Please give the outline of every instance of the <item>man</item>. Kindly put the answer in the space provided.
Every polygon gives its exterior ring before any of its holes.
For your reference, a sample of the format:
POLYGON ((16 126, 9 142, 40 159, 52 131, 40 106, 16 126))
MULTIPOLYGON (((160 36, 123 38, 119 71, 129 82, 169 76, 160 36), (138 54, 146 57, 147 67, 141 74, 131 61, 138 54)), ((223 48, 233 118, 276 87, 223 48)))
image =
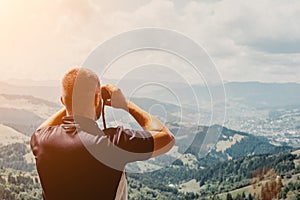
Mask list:
POLYGON ((43 198, 46 200, 102 199, 107 200, 124 198, 124 168, 127 163, 141 160, 145 160, 165 153, 171 149, 175 142, 174 136, 161 122, 125 98, 120 89, 112 85, 105 85, 101 87, 97 75, 89 70, 81 68, 77 68, 68 72, 64 77, 62 81, 62 91, 61 102, 65 107, 55 114, 42 124, 32 136, 30 144, 36 160, 36 165, 43 190, 43 198), (130 113, 143 129, 143 131, 125 129, 122 127, 111 128, 100 130, 95 121, 100 117, 102 109, 102 101, 104 100, 105 105, 124 110, 130 113), (105 94, 105 98, 101 97, 105 94))

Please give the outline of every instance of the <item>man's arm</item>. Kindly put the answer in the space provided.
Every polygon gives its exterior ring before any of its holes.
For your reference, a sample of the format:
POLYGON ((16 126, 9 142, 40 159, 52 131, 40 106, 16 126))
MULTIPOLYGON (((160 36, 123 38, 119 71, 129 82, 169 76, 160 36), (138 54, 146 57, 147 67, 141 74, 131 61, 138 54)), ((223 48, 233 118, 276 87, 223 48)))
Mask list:
POLYGON ((175 143, 175 139, 172 133, 156 118, 143 110, 133 103, 129 101, 128 102, 128 110, 129 112, 135 119, 145 131, 149 131, 152 135, 154 140, 154 151, 152 155, 152 157, 153 157, 166 153, 172 148, 175 143))
POLYGON ((104 85, 101 89, 101 93, 108 93, 110 96, 109 100, 104 103, 115 108, 120 108, 124 110, 129 112, 139 124, 145 131, 149 131, 152 135, 154 142, 154 148, 152 156, 153 157, 163 154, 167 152, 172 148, 175 143, 175 139, 172 133, 156 118, 143 110, 133 103, 127 100, 126 99, 120 89, 112 85, 104 85))
POLYGON ((39 129, 43 128, 47 126, 51 126, 60 125, 62 123, 62 119, 65 115, 66 117, 66 110, 67 109, 63 108, 50 117, 37 128, 39 129))

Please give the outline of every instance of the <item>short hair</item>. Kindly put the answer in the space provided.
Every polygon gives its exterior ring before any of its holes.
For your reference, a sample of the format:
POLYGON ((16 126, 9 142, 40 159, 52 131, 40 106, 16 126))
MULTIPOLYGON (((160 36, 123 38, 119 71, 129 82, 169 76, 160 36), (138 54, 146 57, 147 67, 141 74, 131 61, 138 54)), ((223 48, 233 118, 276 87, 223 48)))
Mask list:
POLYGON ((95 73, 88 69, 84 68, 74 68, 66 73, 63 78, 62 81, 62 97, 63 95, 65 101, 65 105, 68 110, 72 111, 72 105, 75 99, 77 103, 80 97, 81 104, 87 103, 85 102, 81 102, 87 100, 91 100, 92 97, 94 101, 95 94, 97 91, 97 87, 100 87, 100 81, 98 77, 95 73), (75 97, 76 99, 73 98, 75 97))

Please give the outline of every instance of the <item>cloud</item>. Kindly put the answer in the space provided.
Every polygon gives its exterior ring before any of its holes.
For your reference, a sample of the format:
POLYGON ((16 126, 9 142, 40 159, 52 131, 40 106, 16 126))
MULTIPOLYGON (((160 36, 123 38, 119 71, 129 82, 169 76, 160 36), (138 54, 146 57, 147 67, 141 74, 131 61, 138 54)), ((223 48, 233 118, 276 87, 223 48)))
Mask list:
MULTIPOLYGON (((205 30, 206 34, 198 34, 198 40, 203 42, 208 51, 216 62, 225 80, 231 80, 244 81, 248 80, 271 81, 281 82, 288 81, 298 81, 297 76, 300 70, 299 51, 300 28, 296 19, 300 18, 299 13, 300 4, 296 1, 274 1, 264 0, 259 2, 255 1, 248 2, 242 1, 225 0, 212 4, 208 4, 196 2, 192 2, 185 8, 187 20, 191 19, 198 19, 198 31, 205 30)), ((197 33, 193 36, 197 37, 197 33)))
POLYGON ((294 40, 290 38, 280 38, 276 39, 266 38, 260 38, 245 44, 247 45, 261 51, 264 51, 270 53, 282 53, 287 54, 300 53, 300 39, 296 40, 294 40))
POLYGON ((300 17, 300 2, 296 0, 283 1, 279 0, 266 0, 240 1, 236 0, 206 1, 136 0, 130 2, 114 1, 81 0, 77 1, 65 0, 59 0, 38 2, 31 0, 25 2, 18 0, 11 1, 5 0, 10 3, 1 4, 0 33, 0 68, 2 73, 0 79, 14 78, 51 79, 59 79, 66 70, 75 65, 80 65, 94 47, 105 40, 121 32, 140 27, 147 27, 151 26, 172 29, 179 31, 194 39, 206 49, 216 63, 224 79, 235 81, 255 80, 262 81, 299 81, 300 62, 299 58, 300 52, 300 27, 298 22, 300 17))

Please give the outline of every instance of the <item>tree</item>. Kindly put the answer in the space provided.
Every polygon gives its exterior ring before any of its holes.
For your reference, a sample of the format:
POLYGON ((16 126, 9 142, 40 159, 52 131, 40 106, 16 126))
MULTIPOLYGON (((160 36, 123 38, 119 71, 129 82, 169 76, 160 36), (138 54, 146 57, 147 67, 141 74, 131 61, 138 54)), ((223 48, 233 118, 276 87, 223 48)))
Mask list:
POLYGON ((242 194, 242 198, 245 199, 246 199, 246 196, 244 191, 242 194))
POLYGON ((233 198, 231 194, 229 193, 227 193, 226 198, 226 200, 233 200, 233 198))
POLYGON ((244 200, 244 199, 241 194, 237 194, 237 195, 235 199, 236 200, 244 200))
POLYGON ((248 200, 253 200, 254 199, 252 195, 251 194, 250 192, 248 195, 248 200))

